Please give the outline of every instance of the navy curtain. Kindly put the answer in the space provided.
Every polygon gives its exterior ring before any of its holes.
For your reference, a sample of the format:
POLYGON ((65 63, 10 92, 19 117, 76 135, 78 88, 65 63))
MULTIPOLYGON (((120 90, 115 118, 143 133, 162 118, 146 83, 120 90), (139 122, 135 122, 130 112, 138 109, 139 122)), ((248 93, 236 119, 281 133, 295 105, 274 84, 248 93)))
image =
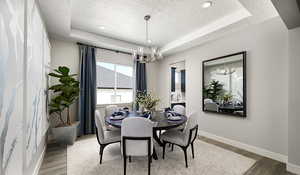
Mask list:
POLYGON ((171 67, 171 92, 175 92, 175 79, 176 67, 171 67))
POLYGON ((147 90, 147 84, 146 69, 146 65, 145 63, 141 63, 138 61, 136 61, 136 92, 146 92, 147 90))
MULTIPOLYGON (((135 95, 136 97, 139 92, 147 92, 147 84, 146 69, 146 65, 145 63, 141 63, 138 61, 136 61, 135 64, 135 79, 136 77, 135 86, 135 95)), ((133 107, 135 107, 135 110, 137 110, 139 109, 139 105, 137 104, 133 107)))
POLYGON ((80 61, 80 87, 79 110, 79 114, 80 128, 79 135, 82 135, 91 134, 95 133, 95 129, 94 125, 95 121, 96 97, 96 60, 95 55, 96 50, 94 47, 83 45, 79 45, 81 63, 80 61))

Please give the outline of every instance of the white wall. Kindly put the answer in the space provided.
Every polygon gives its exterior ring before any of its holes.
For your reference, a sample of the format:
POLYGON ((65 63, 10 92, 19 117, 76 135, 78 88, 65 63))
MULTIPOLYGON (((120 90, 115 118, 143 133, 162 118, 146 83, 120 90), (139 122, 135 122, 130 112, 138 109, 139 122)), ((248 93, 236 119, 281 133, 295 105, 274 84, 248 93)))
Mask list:
POLYGON ((157 72, 157 67, 158 63, 156 62, 152 62, 154 63, 148 63, 146 66, 147 85, 147 89, 149 93, 150 91, 153 95, 157 96, 159 94, 155 93, 157 92, 157 85, 156 85, 159 74, 157 72))
POLYGON ((288 162, 291 164, 298 165, 298 173, 300 173, 300 138, 299 134, 300 128, 300 110, 299 106, 300 102, 300 92, 299 94, 300 80, 299 76, 300 74, 300 61, 299 57, 300 53, 300 27, 289 31, 289 59, 290 63, 289 70, 289 106, 288 135, 288 162))
MULTIPOLYGON (((55 39, 51 39, 50 42, 52 47, 51 52, 51 67, 54 68, 64 65, 69 67, 70 68, 72 73, 79 74, 79 62, 80 62, 78 45, 75 43, 77 42, 59 40, 55 39)), ((157 80, 156 69, 157 63, 149 63, 151 64, 147 64, 147 82, 148 90, 154 93, 156 92, 156 78, 157 80)), ((126 59, 124 63, 124 60, 116 60, 116 63, 120 63, 125 64, 128 62, 129 57, 125 54, 124 57, 120 56, 122 54, 117 54, 113 52, 102 51, 104 56, 102 56, 101 53, 98 53, 100 58, 103 59, 107 59, 104 57, 108 57, 110 56, 115 58, 116 59, 122 59, 122 58, 126 59)), ((76 120, 78 116, 77 103, 72 106, 72 107, 70 111, 70 115, 73 122, 76 120)), ((52 81, 53 84, 56 81, 52 81)))
MULTIPOLYGON (((78 45, 74 42, 51 39, 50 42, 52 47, 51 52, 51 65, 52 69, 56 68, 59 66, 65 66, 69 67, 72 74, 78 74, 79 76, 79 60, 80 62, 79 56, 79 52, 78 45)), ((78 116, 78 103, 74 103, 71 107, 70 110, 70 114, 71 122, 76 121, 76 120, 78 116)), ((51 83, 54 84, 55 82, 52 78, 51 83)))
POLYGON ((201 117, 199 125, 201 130, 219 136, 234 140, 277 153, 286 156, 288 151, 287 147, 288 97, 288 65, 287 52, 288 32, 282 21, 278 17, 259 24, 250 26, 227 36, 211 42, 168 57, 158 63, 158 75, 157 92, 162 101, 161 107, 165 107, 169 106, 169 92, 170 85, 168 84, 170 76, 169 71, 169 64, 182 60, 186 60, 186 96, 187 114, 196 111, 200 111, 201 117), (248 115, 246 119, 207 113, 203 113, 201 108, 202 100, 202 61, 208 59, 246 50, 247 52, 247 99, 248 115))

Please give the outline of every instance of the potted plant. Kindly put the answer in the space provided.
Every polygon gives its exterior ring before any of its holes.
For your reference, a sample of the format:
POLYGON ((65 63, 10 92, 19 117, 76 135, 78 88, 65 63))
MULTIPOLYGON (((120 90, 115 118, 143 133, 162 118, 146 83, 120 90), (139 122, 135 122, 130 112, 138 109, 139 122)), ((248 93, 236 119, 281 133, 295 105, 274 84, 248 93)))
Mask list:
POLYGON ((209 85, 204 88, 203 92, 205 97, 211 99, 215 102, 217 101, 219 97, 222 97, 224 93, 223 84, 222 85, 219 81, 215 80, 212 80, 209 84, 209 85))
POLYGON ((50 111, 50 115, 54 117, 58 117, 60 122, 57 126, 52 128, 53 135, 58 143, 69 144, 73 144, 77 136, 77 129, 79 122, 71 123, 70 116, 70 106, 78 100, 79 94, 79 82, 73 77, 77 74, 70 74, 70 69, 64 66, 60 66, 51 73, 49 73, 49 76, 54 77, 58 79, 59 83, 52 86, 47 90, 53 91, 53 96, 49 105, 50 111), (67 115, 65 120, 63 114, 65 111, 67 115))
POLYGON ((234 96, 229 93, 225 93, 227 94, 224 94, 223 99, 223 103, 226 104, 228 104, 232 99, 233 97, 234 96))
POLYGON ((149 93, 145 92, 138 92, 137 95, 136 99, 136 103, 138 104, 140 108, 144 109, 148 112, 152 114, 158 104, 160 100, 152 95, 149 91, 149 93))

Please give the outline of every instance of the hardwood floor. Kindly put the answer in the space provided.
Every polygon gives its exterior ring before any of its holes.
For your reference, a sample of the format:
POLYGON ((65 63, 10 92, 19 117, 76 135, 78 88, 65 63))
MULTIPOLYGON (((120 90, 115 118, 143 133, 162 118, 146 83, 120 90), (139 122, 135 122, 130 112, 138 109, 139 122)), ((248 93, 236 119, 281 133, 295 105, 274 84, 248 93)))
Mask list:
MULTIPOLYGON (((229 145, 210 139, 203 137, 198 138, 203 141, 223 148, 234 152, 253 159, 257 161, 244 175, 295 175, 286 171, 286 165, 283 163, 249 152, 229 145)), ((49 144, 46 153, 42 166, 40 170, 39 175, 67 175, 67 147, 55 144, 49 144)))
POLYGON ((213 144, 215 145, 234 152, 242 155, 256 160, 257 162, 244 174, 247 175, 295 175, 286 171, 286 164, 285 164, 281 162, 264 157, 261 156, 232 146, 204 137, 200 137, 200 140, 204 141, 208 143, 213 144))
POLYGON ((46 153, 40 170, 39 175, 67 175, 67 149, 66 145, 59 145, 54 143, 52 144, 48 144, 47 147, 46 153))

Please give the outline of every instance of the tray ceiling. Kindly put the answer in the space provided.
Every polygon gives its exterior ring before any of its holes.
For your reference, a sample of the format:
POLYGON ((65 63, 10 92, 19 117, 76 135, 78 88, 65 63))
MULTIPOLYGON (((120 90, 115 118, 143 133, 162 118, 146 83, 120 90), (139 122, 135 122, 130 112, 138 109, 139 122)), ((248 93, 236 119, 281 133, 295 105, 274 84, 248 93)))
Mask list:
POLYGON ((139 44, 145 44, 145 23, 143 18, 146 14, 150 14, 152 18, 150 19, 149 32, 151 40, 157 45, 162 46, 183 36, 207 25, 225 16, 245 8, 236 0, 214 0, 212 8, 202 8, 202 4, 205 0, 121 0, 73 0, 72 7, 72 28, 94 33, 139 44), (105 29, 101 29, 102 25, 105 29))

